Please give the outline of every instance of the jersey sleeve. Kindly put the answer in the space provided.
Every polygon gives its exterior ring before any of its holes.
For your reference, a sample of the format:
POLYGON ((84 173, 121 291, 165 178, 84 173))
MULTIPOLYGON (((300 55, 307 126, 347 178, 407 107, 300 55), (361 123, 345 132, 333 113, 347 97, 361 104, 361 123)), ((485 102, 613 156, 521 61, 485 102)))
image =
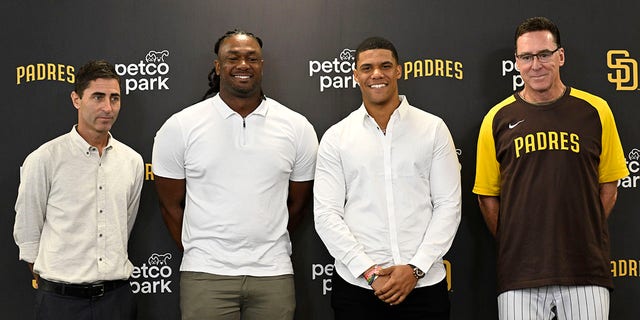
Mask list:
POLYGON ((498 109, 494 107, 484 118, 480 130, 478 139, 477 148, 476 173, 473 193, 480 195, 497 196, 500 194, 500 165, 497 160, 494 136, 493 135, 493 123, 494 117, 498 109))
POLYGON ((602 151, 600 157, 598 182, 603 183, 615 181, 628 176, 629 172, 627 167, 623 149, 621 143, 613 115, 606 101, 601 100, 601 104, 597 105, 596 107, 600 116, 602 127, 602 151))

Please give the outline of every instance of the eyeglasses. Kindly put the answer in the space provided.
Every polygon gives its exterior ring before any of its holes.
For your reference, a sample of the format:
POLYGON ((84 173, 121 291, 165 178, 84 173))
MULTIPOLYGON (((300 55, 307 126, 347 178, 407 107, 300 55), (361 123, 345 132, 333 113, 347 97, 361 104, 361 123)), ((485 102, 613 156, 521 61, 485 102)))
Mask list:
POLYGON ((554 53, 558 51, 561 47, 559 47, 552 51, 548 50, 545 50, 541 51, 536 54, 531 54, 527 53, 527 54, 516 55, 516 58, 520 60, 522 63, 527 64, 532 63, 534 59, 534 57, 537 57, 539 62, 544 63, 549 62, 554 53))

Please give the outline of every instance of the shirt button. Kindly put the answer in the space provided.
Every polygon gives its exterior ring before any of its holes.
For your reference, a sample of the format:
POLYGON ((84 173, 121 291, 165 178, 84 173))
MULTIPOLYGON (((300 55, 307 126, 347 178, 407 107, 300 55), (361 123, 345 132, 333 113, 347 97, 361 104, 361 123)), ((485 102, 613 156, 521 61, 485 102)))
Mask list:
POLYGON ((99 237, 102 237, 104 235, 100 234, 99 233, 99 237))
POLYGON ((103 213, 103 210, 101 209, 100 208, 99 213, 103 213))

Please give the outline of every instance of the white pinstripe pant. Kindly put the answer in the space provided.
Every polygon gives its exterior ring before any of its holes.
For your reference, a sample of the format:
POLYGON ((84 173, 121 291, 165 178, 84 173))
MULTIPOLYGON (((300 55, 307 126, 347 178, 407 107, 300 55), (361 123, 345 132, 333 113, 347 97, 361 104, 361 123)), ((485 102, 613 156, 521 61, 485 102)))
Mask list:
POLYGON ((544 287, 521 289, 504 292, 498 296, 498 311, 500 320, 549 320, 555 317, 559 320, 607 320, 609 316, 609 289, 598 286, 546 286, 544 287))

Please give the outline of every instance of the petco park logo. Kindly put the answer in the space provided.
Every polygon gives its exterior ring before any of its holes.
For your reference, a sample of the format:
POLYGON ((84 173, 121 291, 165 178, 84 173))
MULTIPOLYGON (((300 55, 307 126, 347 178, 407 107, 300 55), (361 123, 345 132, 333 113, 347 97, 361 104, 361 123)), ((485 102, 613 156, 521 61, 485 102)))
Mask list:
POLYGON ((139 267, 135 266, 132 274, 130 284, 133 292, 136 293, 148 294, 157 293, 172 293, 170 286, 172 281, 168 279, 172 276, 173 271, 167 262, 172 258, 171 252, 163 254, 153 253, 148 259, 147 263, 143 263, 143 265, 139 267))
POLYGON ((524 83, 520 74, 520 72, 516 65, 515 61, 509 60, 502 60, 502 77, 508 76, 512 76, 512 90, 515 91, 520 88, 524 87, 524 83))
POLYGON ((637 188, 639 185, 640 175, 637 174, 640 172, 640 149, 635 148, 629 152, 626 163, 629 171, 630 175, 618 181, 618 186, 625 188, 637 188))
POLYGON ((355 67, 355 50, 345 48, 340 52, 339 57, 332 60, 320 61, 309 61, 309 76, 314 77, 317 73, 319 76, 319 82, 320 92, 322 92, 326 89, 333 88, 337 89, 356 88, 357 84, 353 78, 353 70, 355 67))
POLYGON ((156 51, 150 50, 145 56, 144 60, 141 60, 137 63, 132 63, 127 65, 123 64, 115 64, 117 74, 123 77, 125 86, 125 95, 137 90, 141 91, 160 90, 169 90, 167 83, 168 78, 167 75, 170 70, 170 66, 165 62, 165 58, 170 55, 168 50, 156 51))
POLYGON ((607 53, 607 65, 613 72, 608 74, 608 81, 616 85, 616 90, 621 91, 630 91, 638 89, 638 65, 637 60, 630 58, 629 52, 625 50, 609 50, 607 53))

